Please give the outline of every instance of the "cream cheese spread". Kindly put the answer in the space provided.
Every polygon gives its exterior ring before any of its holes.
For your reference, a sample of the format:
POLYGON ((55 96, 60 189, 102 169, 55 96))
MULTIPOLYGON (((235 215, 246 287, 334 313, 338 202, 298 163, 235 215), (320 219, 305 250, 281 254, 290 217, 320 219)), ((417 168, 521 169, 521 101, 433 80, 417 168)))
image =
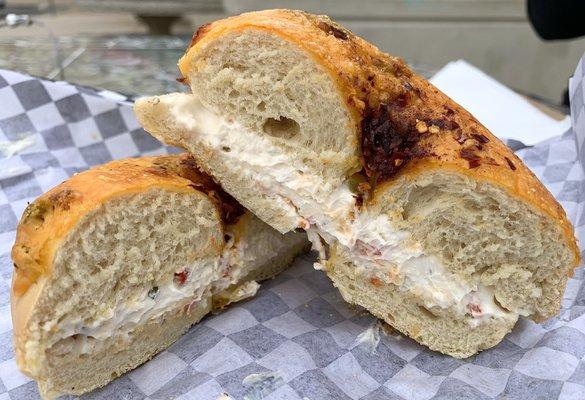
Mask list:
MULTIPOLYGON (((227 231, 232 237, 226 244, 223 254, 219 257, 211 257, 199 260, 194 264, 170 273, 152 287, 137 289, 133 294, 117 300, 116 304, 89 321, 80 319, 71 320, 66 318, 59 323, 59 333, 53 336, 52 342, 59 345, 54 349, 58 352, 76 351, 82 353, 89 353, 96 344, 115 335, 125 338, 138 326, 159 318, 171 311, 179 312, 196 309, 200 302, 240 281, 262 265, 258 260, 270 259, 276 256, 284 244, 279 241, 269 241, 269 235, 259 234, 253 244, 246 241, 244 237, 238 237, 236 242, 233 234, 227 231)), ((235 289, 233 302, 255 295, 259 285, 252 280, 235 289)))
POLYGON ((304 166, 285 154, 267 138, 245 128, 235 121, 224 118, 203 105, 196 96, 185 94, 166 101, 161 97, 161 106, 166 106, 173 119, 189 133, 194 141, 217 150, 215 155, 232 170, 257 182, 258 190, 278 202, 294 222, 291 230, 298 227, 306 229, 311 240, 322 256, 326 256, 326 249, 321 242, 321 238, 329 245, 337 244, 364 274, 396 285, 399 290, 408 291, 420 297, 426 307, 452 308, 461 313, 473 315, 472 325, 477 325, 487 318, 516 318, 517 314, 505 310, 496 303, 492 291, 479 283, 477 279, 466 279, 449 271, 436 256, 424 253, 421 245, 412 241, 410 233, 403 229, 397 229, 386 216, 358 210, 353 193, 347 183, 334 188, 319 176, 312 174, 304 166))
MULTIPOLYGON (((180 303, 199 301, 210 284, 218 274, 219 264, 218 260, 211 258, 197 263, 197 264, 184 269, 190 273, 185 273, 185 280, 180 282, 173 276, 167 276, 165 281, 158 284, 153 288, 139 291, 134 298, 118 303, 115 308, 89 323, 85 321, 70 321, 61 324, 62 337, 67 337, 75 335, 83 335, 92 337, 98 340, 104 340, 111 336, 114 331, 129 332, 135 326, 160 316, 180 303)), ((183 272, 177 271, 175 275, 183 272)))

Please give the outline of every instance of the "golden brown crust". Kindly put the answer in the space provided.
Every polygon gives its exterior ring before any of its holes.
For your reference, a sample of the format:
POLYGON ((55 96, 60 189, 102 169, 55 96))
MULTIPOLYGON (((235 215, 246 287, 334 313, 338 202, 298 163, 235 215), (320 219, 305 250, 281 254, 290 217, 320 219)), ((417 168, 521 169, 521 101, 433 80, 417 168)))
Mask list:
POLYGON ((235 224, 246 211, 232 196, 227 193, 208 175, 199 168, 194 158, 185 153, 179 156, 163 156, 157 157, 152 162, 154 168, 158 169, 163 173, 170 173, 181 177, 191 181, 191 186, 201 192, 205 193, 217 206, 220 211, 220 216, 224 224, 235 224))
POLYGON ((414 74, 401 59, 388 55, 324 16, 315 16, 300 11, 282 10, 268 10, 243 14, 208 24, 198 30, 187 52, 178 63, 183 76, 187 77, 196 53, 222 35, 252 29, 270 32, 290 42, 309 53, 330 75, 338 87, 354 120, 360 145, 362 167, 372 182, 378 186, 387 181, 389 185, 398 174, 412 177, 424 171, 443 169, 451 170, 500 187, 519 200, 557 221, 562 228, 568 245, 575 252, 574 266, 580 263, 580 255, 570 222, 561 206, 535 176, 510 149, 494 136, 469 113, 424 79, 414 74))
POLYGON ((12 295, 15 300, 43 275, 50 273, 55 253, 60 243, 83 216, 100 206, 109 199, 141 192, 154 188, 186 193, 195 191, 205 193, 216 205, 224 223, 234 224, 245 210, 207 176, 198 170, 191 157, 186 154, 172 156, 151 157, 128 159, 111 162, 76 175, 45 193, 27 207, 18 226, 15 244, 12 249, 12 257, 14 264, 14 271, 12 285, 12 295))

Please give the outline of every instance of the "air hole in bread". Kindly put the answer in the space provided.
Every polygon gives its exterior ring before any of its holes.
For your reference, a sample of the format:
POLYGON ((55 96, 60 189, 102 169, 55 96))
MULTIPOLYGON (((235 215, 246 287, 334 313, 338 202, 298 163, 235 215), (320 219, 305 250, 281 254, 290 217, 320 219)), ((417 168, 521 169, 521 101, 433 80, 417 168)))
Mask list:
POLYGON ((427 308, 423 306, 419 305, 419 308, 422 313, 428 317, 432 319, 434 319, 438 318, 434 313, 427 308))
POLYGON ((493 298, 495 304, 502 309, 508 312, 510 312, 510 310, 505 307, 500 303, 496 297, 495 295, 493 298))
POLYGON ((296 135, 300 132, 300 125, 294 120, 281 116, 277 119, 269 118, 264 122, 263 127, 264 132, 269 135, 275 137, 285 139, 290 139, 296 135))
POLYGON ((226 152, 230 152, 231 150, 232 149, 228 146, 222 146, 222 151, 226 152))
POLYGON ((225 69, 229 69, 234 70, 239 72, 247 70, 245 69, 247 68, 243 65, 239 63, 229 62, 227 62, 222 64, 222 69, 227 70, 225 69))
POLYGON ((261 111, 265 111, 266 109, 266 103, 263 101, 261 101, 257 106, 258 110, 261 111))

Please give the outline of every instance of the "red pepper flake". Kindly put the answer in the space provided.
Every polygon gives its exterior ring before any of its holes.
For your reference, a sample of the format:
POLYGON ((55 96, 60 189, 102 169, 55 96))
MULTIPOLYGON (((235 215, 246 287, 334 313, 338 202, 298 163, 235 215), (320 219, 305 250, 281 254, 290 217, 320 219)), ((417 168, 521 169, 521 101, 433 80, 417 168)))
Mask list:
POLYGON ((449 118, 440 118, 436 119, 430 119, 426 121, 427 125, 431 126, 434 125, 439 128, 443 130, 449 130, 454 131, 460 128, 460 125, 456 122, 449 118))
POLYGON ((333 25, 323 20, 319 20, 317 23, 317 27, 326 33, 333 36, 338 39, 343 40, 348 40, 349 36, 347 31, 345 31, 339 27, 333 25))
POLYGON ((460 144, 464 144, 467 139, 461 132, 462 131, 455 131, 454 136, 455 140, 460 144))
POLYGON ((230 265, 229 264, 223 272, 222 275, 223 278, 227 278, 227 277, 231 276, 231 274, 232 266, 230 265))
POLYGON ((190 314, 192 310, 193 306, 196 302, 196 300, 193 301, 189 303, 184 305, 182 309, 183 312, 187 314, 190 314))
POLYGON ((451 108, 447 106, 443 106, 443 107, 445 110, 445 114, 449 116, 453 115, 454 113, 453 109, 451 109, 451 108))
POLYGON ((469 168, 476 168, 480 166, 481 164, 481 157, 479 156, 471 150, 469 149, 461 149, 460 152, 460 156, 468 161, 469 165, 469 168))
POLYGON ((513 162, 507 157, 505 157, 505 159, 507 163, 511 170, 515 170, 517 169, 513 162))
POLYGON ((174 283, 178 285, 182 285, 185 284, 186 281, 189 273, 187 269, 183 269, 183 270, 174 273, 174 283))
POLYGON ((467 306, 468 309, 474 317, 482 314, 482 311, 478 304, 469 303, 467 306))
POLYGON ((375 277, 372 277, 370 280, 371 284, 377 287, 381 287, 383 284, 381 280, 375 277))
POLYGON ((492 165, 499 166, 499 165, 496 160, 490 157, 484 157, 482 161, 483 164, 488 164, 492 165))
POLYGON ((364 198, 363 194, 360 193, 353 196, 355 200, 355 204, 357 208, 361 208, 362 207, 364 202, 364 198))
POLYGON ((395 101, 396 105, 402 108, 405 108, 409 103, 410 97, 407 92, 402 92, 404 93, 401 93, 396 97, 394 101, 395 101))
POLYGON ((371 245, 364 242, 360 240, 357 240, 355 245, 357 249, 360 253, 361 254, 369 256, 381 256, 382 254, 380 250, 371 245))
POLYGON ((483 143, 484 144, 489 142, 489 140, 485 135, 477 133, 472 133, 471 136, 481 143, 483 143))

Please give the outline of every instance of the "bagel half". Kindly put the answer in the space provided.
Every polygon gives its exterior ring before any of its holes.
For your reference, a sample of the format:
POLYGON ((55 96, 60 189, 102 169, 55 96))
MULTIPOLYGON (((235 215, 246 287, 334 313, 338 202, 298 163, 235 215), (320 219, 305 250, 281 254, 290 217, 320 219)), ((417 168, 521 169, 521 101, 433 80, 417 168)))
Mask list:
POLYGON ((14 268, 11 300, 16 361, 22 371, 38 382, 41 395, 47 399, 63 394, 81 394, 106 384, 118 376, 148 360, 171 344, 210 311, 255 294, 258 280, 269 278, 284 269, 305 246, 306 238, 297 233, 282 235, 246 211, 209 178, 198 170, 193 159, 185 155, 130 159, 112 162, 76 175, 41 196, 26 209, 19 224, 12 253, 14 268))
POLYGON ((314 246, 320 249, 320 263, 346 300, 364 307, 400 331, 432 349, 461 358, 498 344, 521 315, 541 321, 558 313, 567 278, 581 259, 571 225, 560 205, 517 156, 464 109, 412 71, 400 59, 384 53, 326 17, 288 10, 270 10, 244 14, 201 26, 178 65, 193 94, 174 94, 138 100, 134 111, 146 130, 166 143, 189 149, 199 164, 248 209, 283 233, 300 227, 306 229, 314 246))

